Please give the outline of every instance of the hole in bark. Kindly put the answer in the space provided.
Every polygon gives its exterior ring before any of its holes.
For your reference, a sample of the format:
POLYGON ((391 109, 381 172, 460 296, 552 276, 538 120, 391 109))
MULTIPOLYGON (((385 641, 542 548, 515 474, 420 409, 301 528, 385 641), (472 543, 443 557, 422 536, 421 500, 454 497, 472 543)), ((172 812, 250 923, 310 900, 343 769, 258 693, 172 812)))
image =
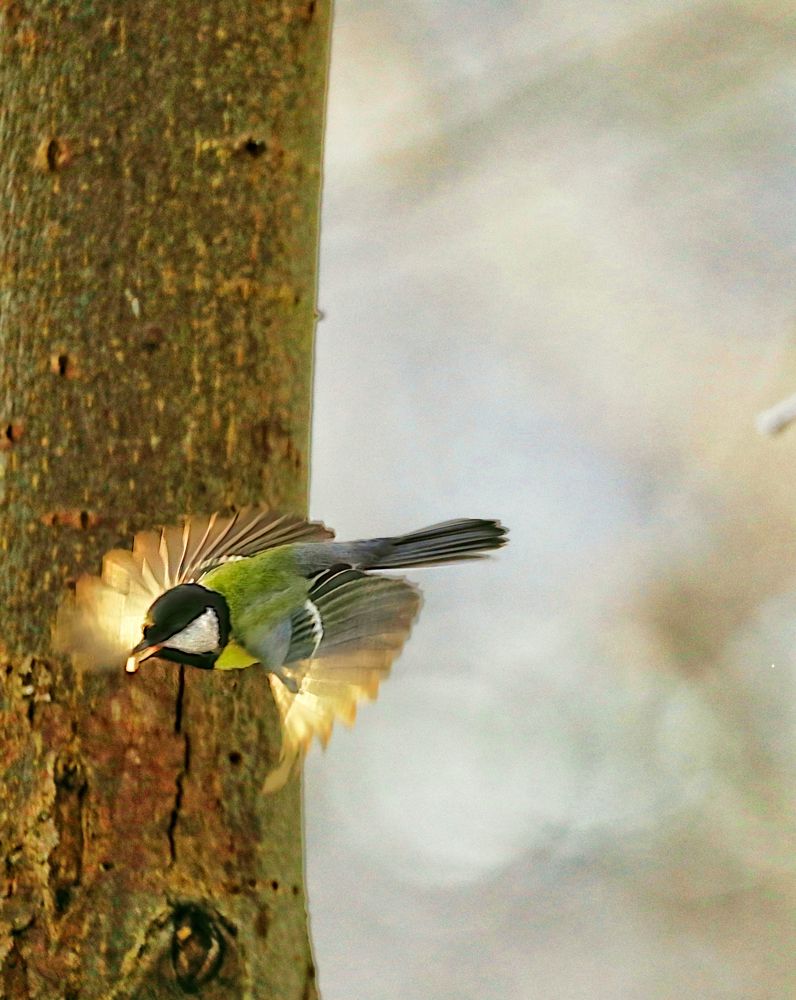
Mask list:
POLYGON ((221 967, 225 952, 224 939, 214 920, 198 906, 187 904, 176 908, 173 915, 173 930, 171 950, 172 964, 177 982, 186 993, 193 993, 216 976, 221 967))
POLYGON ((300 888, 298 885, 294 885, 293 887, 292 885, 292 892, 293 896, 298 896, 300 892, 300 888))
POLYGON ((152 354, 160 347, 164 339, 164 335, 162 329, 156 326, 150 326, 145 329, 142 340, 142 349, 145 353, 152 354))
POLYGON ((115 866, 113 862, 108 860, 100 862, 100 869, 105 872, 113 870, 115 866))
POLYGON ((273 891, 278 891, 279 889, 279 884, 278 880, 274 879, 275 880, 272 880, 270 884, 273 891))
POLYGON ((270 922, 270 915, 267 907, 262 906, 258 910, 254 925, 255 933, 261 938, 267 938, 270 922))
POLYGON ((68 354, 59 354, 55 360, 55 367, 57 372, 61 377, 65 377, 68 375, 70 364, 70 360, 68 354))
POLYGON ((9 450, 20 441, 23 435, 23 428, 22 424, 16 423, 9 423, 6 427, 0 440, 0 450, 9 450))
POLYGON ((266 143, 262 140, 255 139, 254 137, 249 137, 240 145, 240 149, 255 159, 266 152, 266 143))
POLYGON ((101 517, 89 511, 73 509, 60 509, 43 514, 40 518, 41 523, 49 527, 61 526, 76 529, 87 530, 101 523, 101 517))
POLYGON ((54 895, 55 908, 57 913, 63 914, 68 907, 71 900, 72 894, 71 886, 61 886, 56 889, 54 895))
POLYGON ((49 171, 56 171, 58 168, 58 162, 60 150, 60 145, 57 139, 53 138, 47 145, 46 154, 46 158, 49 171))
POLYGON ((229 762, 234 766, 236 766, 240 764, 242 760, 242 755, 237 751, 231 751, 228 755, 229 762))
POLYGON ((52 137, 42 140, 35 154, 34 163, 37 168, 43 172, 54 173, 68 165, 72 158, 72 154, 67 142, 57 137, 52 137))
POLYGON ((81 792, 85 787, 86 783, 81 764, 77 759, 66 756, 57 759, 55 770, 55 781, 56 789, 63 789, 70 792, 81 792))

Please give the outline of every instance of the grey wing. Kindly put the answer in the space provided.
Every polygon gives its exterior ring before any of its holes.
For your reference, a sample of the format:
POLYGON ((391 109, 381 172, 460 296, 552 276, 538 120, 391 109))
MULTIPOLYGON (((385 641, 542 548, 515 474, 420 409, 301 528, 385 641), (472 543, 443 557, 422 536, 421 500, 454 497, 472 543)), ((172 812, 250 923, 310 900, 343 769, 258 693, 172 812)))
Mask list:
POLYGON ((421 600, 419 590, 406 580, 377 576, 347 567, 336 567, 322 574, 314 581, 304 605, 295 612, 291 619, 291 640, 286 653, 285 663, 326 657, 364 649, 391 649, 403 644, 419 609, 421 600))
POLYGON ((276 674, 271 676, 271 686, 282 721, 283 741, 280 760, 266 781, 264 790, 270 792, 279 789, 289 777, 295 761, 305 753, 316 736, 324 746, 328 742, 335 720, 352 725, 359 701, 376 699, 380 682, 388 676, 392 664, 401 651, 420 608, 421 599, 418 589, 404 580, 373 576, 348 568, 336 568, 318 577, 310 590, 307 601, 291 617, 291 637, 282 671, 295 681, 296 691, 290 690, 276 674))

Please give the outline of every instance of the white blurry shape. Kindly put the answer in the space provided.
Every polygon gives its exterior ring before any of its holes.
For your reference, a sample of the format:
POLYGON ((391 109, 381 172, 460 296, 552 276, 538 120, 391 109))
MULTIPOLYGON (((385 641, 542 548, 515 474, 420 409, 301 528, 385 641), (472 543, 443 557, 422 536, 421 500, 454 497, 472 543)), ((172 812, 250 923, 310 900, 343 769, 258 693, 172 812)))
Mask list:
POLYGON ((387 159, 398 150, 434 135, 440 124, 417 64, 418 52, 400 43, 390 32, 390 26, 379 6, 358 10, 355 17, 346 16, 345 4, 336 9, 332 49, 331 91, 327 115, 327 135, 325 166, 327 178, 370 166, 375 161, 387 159), (358 114, 350 114, 353 107, 357 108, 358 114), (361 99, 366 91, 369 99, 361 99))
POLYGON ((762 435, 774 435, 783 431, 796 420, 796 394, 792 394, 759 414, 756 420, 757 431, 762 435))
POLYGON ((374 862, 391 870, 404 881, 428 888, 476 881, 508 864, 512 858, 550 843, 572 816, 584 751, 576 726, 561 710, 561 697, 538 683, 520 683, 517 674, 495 678, 493 683, 474 674, 441 678, 428 674, 399 682, 382 702, 382 718, 360 719, 358 732, 338 740, 325 770, 331 814, 326 820, 348 835, 374 862))

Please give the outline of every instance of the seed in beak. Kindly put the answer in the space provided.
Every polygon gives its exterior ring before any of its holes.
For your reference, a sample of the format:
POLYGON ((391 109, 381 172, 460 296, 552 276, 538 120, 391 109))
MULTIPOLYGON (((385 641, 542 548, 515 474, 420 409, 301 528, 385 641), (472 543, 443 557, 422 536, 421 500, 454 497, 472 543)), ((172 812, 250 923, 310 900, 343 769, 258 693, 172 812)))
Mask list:
POLYGON ((141 662, 156 655, 162 647, 162 643, 144 649, 139 652, 133 652, 127 659, 125 667, 126 672, 131 674, 137 672, 140 666, 141 662))

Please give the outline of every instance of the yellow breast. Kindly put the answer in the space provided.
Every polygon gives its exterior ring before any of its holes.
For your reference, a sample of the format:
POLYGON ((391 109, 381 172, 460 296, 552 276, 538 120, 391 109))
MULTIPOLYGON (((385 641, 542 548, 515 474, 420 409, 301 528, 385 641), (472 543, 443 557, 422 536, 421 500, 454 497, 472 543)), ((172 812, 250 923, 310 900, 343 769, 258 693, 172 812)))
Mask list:
POLYGON ((250 666, 258 661, 253 656, 241 646, 234 642, 229 642, 215 663, 214 669, 219 670, 227 670, 242 669, 250 666))

